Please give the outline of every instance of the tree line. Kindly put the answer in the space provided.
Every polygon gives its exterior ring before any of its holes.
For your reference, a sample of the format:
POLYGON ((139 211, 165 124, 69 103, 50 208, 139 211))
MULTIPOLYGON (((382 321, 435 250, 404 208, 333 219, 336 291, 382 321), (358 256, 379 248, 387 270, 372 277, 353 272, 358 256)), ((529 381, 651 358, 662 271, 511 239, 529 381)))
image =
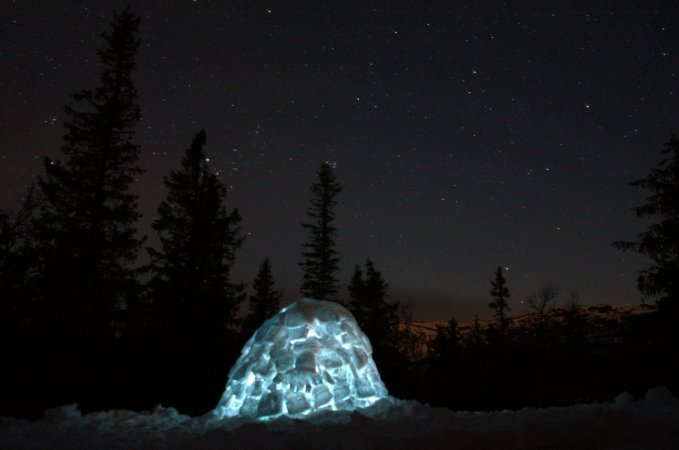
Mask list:
MULTIPOLYGON (((139 18, 128 8, 115 13, 110 31, 103 34, 104 47, 97 52, 102 70, 98 86, 73 94, 74 106, 65 106, 67 120, 61 159, 45 158, 44 169, 14 215, 0 210, 0 336, 9 349, 4 362, 8 381, 3 386, 2 414, 32 415, 47 406, 78 402, 85 411, 115 407, 148 408, 160 402, 197 415, 212 408, 222 391, 228 372, 245 340, 281 306, 282 294, 276 287, 270 260, 264 258, 248 296, 244 284, 231 278, 231 270, 244 239, 239 209, 227 207, 227 189, 208 163, 206 130, 198 130, 176 169, 163 179, 168 194, 158 207, 152 227, 159 239, 156 247, 147 247, 136 226, 139 219, 138 198, 130 188, 143 171, 137 163, 141 149, 133 140, 141 114, 132 77, 139 40, 139 18), (140 252, 148 252, 150 264, 135 265, 140 252), (249 313, 241 320, 237 311, 247 299, 249 313)), ((355 267, 344 298, 338 277, 340 254, 336 247, 335 207, 341 187, 330 164, 320 165, 303 228, 308 233, 302 254, 302 295, 340 302, 350 310, 373 344, 374 358, 390 391, 395 395, 451 405, 473 391, 477 399, 490 398, 468 388, 464 396, 456 386, 486 383, 503 387, 503 373, 518 360, 533 368, 536 341, 553 350, 564 334, 576 336, 582 351, 582 334, 552 324, 543 313, 555 294, 547 290, 527 299, 544 320, 529 330, 514 327, 508 314, 510 293, 501 266, 496 270, 490 295, 496 322, 484 328, 476 321, 473 331, 462 340, 454 316, 427 344, 426 357, 419 351, 424 339, 405 326, 399 303, 388 300, 388 285, 371 259, 355 267), (459 364, 469 368, 460 379, 459 364)), ((665 321, 676 322, 679 272, 678 140, 673 136, 665 149, 666 159, 646 178, 633 184, 654 192, 647 204, 635 210, 639 216, 661 216, 663 220, 638 236, 640 241, 615 243, 618 247, 647 254, 654 263, 639 276, 639 287, 645 294, 656 296, 665 321)), ((487 407, 494 402, 470 401, 464 405, 487 407)), ((583 322, 572 308, 571 325, 583 322)))
MULTIPOLYGON (((8 388, 9 410, 79 401, 86 410, 152 400, 195 412, 211 408, 224 386, 229 369, 245 339, 279 308, 282 296, 275 283, 269 258, 265 258, 252 285, 253 293, 247 297, 244 283, 232 280, 231 270, 244 239, 240 229, 241 218, 238 209, 227 207, 227 189, 210 166, 205 152, 207 133, 200 129, 181 159, 180 166, 162 180, 168 193, 159 206, 152 226, 160 244, 149 248, 135 226, 141 216, 132 184, 143 171, 138 165, 140 147, 133 141, 141 113, 133 80, 140 19, 128 8, 116 13, 110 30, 102 35, 104 47, 97 52, 102 70, 98 86, 73 94, 74 105, 65 106, 67 120, 61 159, 45 158, 44 168, 17 213, 0 212, 0 289, 3 342, 12 342, 7 362, 13 383, 26 389, 8 388), (151 263, 140 267, 136 265, 138 255, 146 251, 151 263), (249 313, 241 320, 236 313, 247 298, 249 313), (136 385, 144 394, 129 389, 136 385)), ((339 253, 335 247, 334 207, 341 189, 330 164, 322 164, 317 172, 319 182, 312 184, 308 219, 302 226, 309 234, 302 253, 302 293, 313 298, 339 301, 339 253)), ((378 324, 375 311, 385 306, 386 286, 369 260, 367 281, 355 276, 349 306, 365 325, 386 337, 398 328, 397 305, 392 305, 387 327, 378 324)))

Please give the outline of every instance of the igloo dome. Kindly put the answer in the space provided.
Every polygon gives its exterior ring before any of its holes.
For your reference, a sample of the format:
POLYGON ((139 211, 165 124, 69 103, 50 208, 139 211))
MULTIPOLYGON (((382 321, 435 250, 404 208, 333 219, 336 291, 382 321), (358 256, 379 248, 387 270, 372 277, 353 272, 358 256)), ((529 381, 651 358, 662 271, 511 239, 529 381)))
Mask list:
POLYGON ((277 314, 262 324, 245 345, 239 358, 231 370, 224 394, 214 412, 217 418, 245 416, 266 420, 282 416, 300 418, 320 410, 352 410, 369 406, 388 395, 372 357, 372 347, 367 337, 360 329, 352 314, 338 303, 304 298, 284 308, 277 314))

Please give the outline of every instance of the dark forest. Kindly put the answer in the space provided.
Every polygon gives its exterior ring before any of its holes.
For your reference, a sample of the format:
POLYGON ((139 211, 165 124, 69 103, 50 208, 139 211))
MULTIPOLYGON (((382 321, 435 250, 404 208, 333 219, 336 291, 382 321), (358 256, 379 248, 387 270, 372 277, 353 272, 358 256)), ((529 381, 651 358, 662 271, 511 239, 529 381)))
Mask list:
MULTIPOLYGON (((84 412, 120 408, 145 411, 158 404, 175 406, 181 413, 200 415, 215 407, 241 348, 259 326, 282 306, 282 293, 276 282, 276 268, 266 256, 254 280, 234 279, 233 267, 247 238, 241 227, 243 218, 205 151, 211 131, 198 129, 175 168, 164 177, 165 198, 158 206, 150 240, 139 226, 139 196, 132 187, 143 170, 139 163, 141 148, 134 140, 142 115, 133 78, 139 46, 140 20, 129 7, 115 14, 111 27, 104 33, 97 55, 100 63, 99 84, 75 93, 65 109, 65 134, 60 158, 45 158, 42 172, 11 211, 0 211, 0 341, 5 343, 0 415, 36 418, 48 407, 77 402, 84 412)), ((576 291, 565 292, 550 283, 523 299, 512 297, 512 276, 502 265, 488 267, 487 301, 494 320, 462 325, 452 314, 427 333, 410 319, 407 306, 390 298, 389 286, 374 255, 359 261, 346 261, 336 239, 342 232, 335 220, 344 185, 330 162, 319 165, 309 192, 307 215, 298 219, 307 237, 299 257, 299 290, 304 296, 335 301, 348 308, 372 343, 374 360, 391 395, 457 410, 490 410, 569 405, 608 400, 623 390, 640 397, 652 386, 665 386, 679 395, 679 371, 674 360, 679 351, 679 140, 673 135, 657 137, 657 160, 649 161, 650 174, 619 189, 640 188, 647 196, 646 203, 635 207, 634 213, 651 224, 630 241, 609 240, 622 251, 636 252, 649 258, 650 264, 639 268, 638 287, 646 300, 633 312, 611 315, 615 307, 582 305, 576 291), (341 279, 340 261, 355 267, 350 279, 341 279), (530 315, 512 315, 519 302, 529 306, 530 315)))

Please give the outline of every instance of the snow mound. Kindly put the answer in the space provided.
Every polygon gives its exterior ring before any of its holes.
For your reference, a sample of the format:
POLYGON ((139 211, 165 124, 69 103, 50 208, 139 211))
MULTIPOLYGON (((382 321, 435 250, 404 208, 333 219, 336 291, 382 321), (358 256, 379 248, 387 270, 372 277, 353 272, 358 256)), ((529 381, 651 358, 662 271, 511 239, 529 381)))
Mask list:
POLYGON ((679 448, 679 401, 666 388, 656 388, 649 391, 645 399, 578 405, 540 409, 526 408, 516 411, 474 412, 456 412, 443 408, 433 408, 411 401, 399 400, 389 397, 363 409, 352 411, 324 411, 302 420, 282 416, 265 422, 246 417, 215 419, 213 414, 194 418, 182 415, 172 408, 157 407, 153 412, 139 412, 116 410, 82 414, 73 404, 47 411, 43 420, 33 421, 0 417, 0 449, 71 450, 109 449, 114 450, 157 450, 251 448, 272 450, 297 448, 310 449, 346 448, 354 450, 385 448, 393 450, 423 448, 434 450, 456 448, 468 449, 555 450, 588 449, 640 449, 675 450, 679 448))
POLYGON ((231 370, 224 394, 214 412, 215 418, 241 416, 267 420, 283 416, 301 418, 320 411, 354 410, 358 408, 365 408, 386 397, 387 392, 372 357, 372 347, 367 337, 360 329, 352 314, 337 303, 304 298, 284 308, 277 314, 262 324, 245 345, 239 358, 231 370))

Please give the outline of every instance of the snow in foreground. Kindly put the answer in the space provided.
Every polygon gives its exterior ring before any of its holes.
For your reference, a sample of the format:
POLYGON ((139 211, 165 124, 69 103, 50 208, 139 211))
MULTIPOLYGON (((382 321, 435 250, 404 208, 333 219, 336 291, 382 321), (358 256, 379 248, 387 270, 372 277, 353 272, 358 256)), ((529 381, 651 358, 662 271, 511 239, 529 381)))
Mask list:
POLYGON ((580 448, 629 449, 679 449, 679 401, 664 387, 649 390, 644 400, 635 401, 626 393, 618 395, 613 402, 544 409, 525 408, 518 411, 483 412, 454 412, 444 408, 433 408, 417 403, 388 398, 360 411, 325 411, 303 420, 284 418, 263 422, 234 418, 217 419, 211 414, 196 418, 180 415, 172 408, 157 407, 153 412, 137 412, 117 410, 82 415, 74 404, 48 410, 42 420, 32 422, 10 418, 0 418, 0 448, 23 449, 92 449, 99 448, 122 449, 173 449, 180 448, 205 449, 250 448, 349 448, 353 450, 373 448, 462 448, 569 449, 580 448))

